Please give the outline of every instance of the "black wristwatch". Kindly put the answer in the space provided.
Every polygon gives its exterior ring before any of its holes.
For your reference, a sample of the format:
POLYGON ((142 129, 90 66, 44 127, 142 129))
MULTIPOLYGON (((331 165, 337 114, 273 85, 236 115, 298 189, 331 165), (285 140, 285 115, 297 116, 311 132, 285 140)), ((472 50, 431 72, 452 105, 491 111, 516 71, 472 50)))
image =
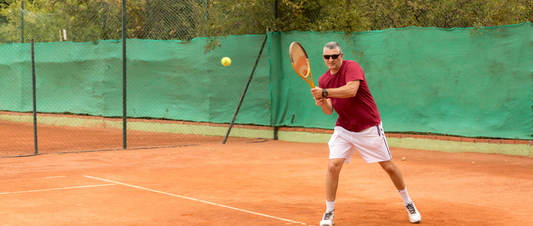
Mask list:
POLYGON ((328 93, 326 89, 323 89, 322 95, 324 96, 322 97, 327 97, 328 95, 328 93))

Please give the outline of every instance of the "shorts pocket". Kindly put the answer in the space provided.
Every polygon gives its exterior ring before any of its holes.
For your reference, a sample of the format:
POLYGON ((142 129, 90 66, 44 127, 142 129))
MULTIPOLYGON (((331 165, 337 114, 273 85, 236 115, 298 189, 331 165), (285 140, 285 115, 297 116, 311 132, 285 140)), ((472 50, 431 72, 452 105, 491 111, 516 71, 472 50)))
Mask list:
POLYGON ((332 143, 333 145, 335 141, 338 137, 338 134, 336 134, 334 133, 331 137, 328 143, 328 147, 329 146, 331 147, 332 145, 332 143))

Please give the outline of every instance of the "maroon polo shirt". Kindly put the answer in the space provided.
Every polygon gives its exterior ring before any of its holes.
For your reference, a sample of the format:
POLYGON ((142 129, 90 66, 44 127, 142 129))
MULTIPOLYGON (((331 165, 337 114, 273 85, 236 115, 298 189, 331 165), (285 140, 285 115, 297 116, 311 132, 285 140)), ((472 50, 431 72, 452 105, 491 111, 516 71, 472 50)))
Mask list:
POLYGON ((320 77, 319 82, 319 87, 324 89, 342 87, 351 81, 360 80, 360 84, 356 96, 349 98, 340 98, 330 97, 334 110, 340 115, 335 126, 340 126, 352 132, 359 132, 370 127, 378 125, 381 121, 380 115, 375 102, 371 94, 365 78, 364 72, 358 63, 350 60, 343 60, 342 66, 336 74, 332 75, 329 70, 320 77))

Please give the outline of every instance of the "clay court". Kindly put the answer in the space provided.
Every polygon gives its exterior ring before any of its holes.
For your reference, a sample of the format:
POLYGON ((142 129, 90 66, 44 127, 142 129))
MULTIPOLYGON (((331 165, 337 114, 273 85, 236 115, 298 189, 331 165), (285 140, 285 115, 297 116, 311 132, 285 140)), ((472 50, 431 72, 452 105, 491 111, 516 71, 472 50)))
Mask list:
MULTIPOLYGON (((472 0, 416 1, 237 0, 233 1, 194 0, 184 1, 158 0, 46 1, 0 0, 0 226, 275 226, 318 225, 326 209, 325 183, 329 153, 327 142, 335 126, 349 125, 349 130, 358 131, 382 121, 393 159, 402 171, 409 194, 422 216, 420 225, 455 226, 533 226, 533 121, 532 96, 533 78, 533 0, 495 1, 472 0), (352 98, 333 102, 324 105, 319 103, 328 98, 352 98), (302 47, 298 52, 291 48, 296 41, 302 47), (221 60, 231 58, 229 65, 221 60)), ((336 195, 335 226, 392 226, 411 225, 401 197, 385 171, 377 163, 367 164, 356 153, 350 164, 343 166, 336 195)))
MULTIPOLYGON (((0 158, 0 201, 1 225, 317 225, 325 208, 324 199, 324 183, 328 155, 327 144, 302 143, 268 140, 260 143, 248 143, 244 141, 179 147, 59 154, 46 154, 28 157, 0 158)), ((411 195, 422 215, 422 225, 533 225, 530 208, 533 204, 533 158, 526 157, 473 153, 454 153, 396 148, 392 148, 393 157, 403 172, 411 195)), ((359 158, 354 158, 353 162, 344 166, 339 187, 335 225, 410 225, 400 197, 388 177, 377 164, 366 164, 359 158)))

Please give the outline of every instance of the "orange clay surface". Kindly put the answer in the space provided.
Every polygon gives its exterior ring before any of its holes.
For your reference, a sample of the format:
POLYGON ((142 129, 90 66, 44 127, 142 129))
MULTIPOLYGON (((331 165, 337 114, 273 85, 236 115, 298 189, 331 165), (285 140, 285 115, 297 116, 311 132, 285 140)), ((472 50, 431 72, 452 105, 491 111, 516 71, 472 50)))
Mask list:
MULTIPOLYGON (((48 154, 26 157, 0 158, 0 225, 168 225, 318 225, 325 208, 325 192, 324 183, 328 158, 327 144, 295 143, 269 140, 259 143, 236 142, 231 140, 226 144, 206 144, 182 147, 60 154, 48 154)), ((391 148, 394 160, 403 172, 411 196, 422 215, 421 225, 533 225, 531 210, 533 203, 533 158, 524 157, 471 153, 449 153, 419 150, 391 148)), ((343 165, 337 197, 335 226, 366 225, 410 225, 399 194, 386 174, 378 164, 366 164, 359 156, 355 156, 351 163, 343 165)))
MULTIPOLYGON (((122 149, 122 141, 123 133, 122 129, 61 126, 38 124, 37 134, 38 136, 38 154, 51 153, 74 152, 105 150, 113 150, 122 149)), ((192 145, 211 143, 222 143, 224 137, 217 136, 188 135, 173 133, 149 132, 127 130, 127 145, 128 149, 154 147, 162 147, 192 145)), ((4 121, 0 121, 0 157, 33 155, 34 151, 34 132, 32 123, 27 123, 4 121)), ((236 141, 254 141, 258 139, 236 138, 232 137, 231 140, 236 141)))

